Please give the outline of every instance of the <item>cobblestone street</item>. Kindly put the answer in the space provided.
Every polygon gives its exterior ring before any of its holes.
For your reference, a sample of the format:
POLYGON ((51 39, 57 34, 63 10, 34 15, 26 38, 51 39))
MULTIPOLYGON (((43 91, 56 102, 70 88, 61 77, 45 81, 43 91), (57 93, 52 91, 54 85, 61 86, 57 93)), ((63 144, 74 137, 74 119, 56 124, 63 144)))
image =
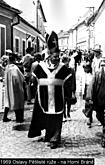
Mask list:
MULTIPOLYGON (((78 100, 77 104, 76 105, 72 107, 71 117, 71 121, 69 121, 63 122, 62 135, 62 139, 61 144, 58 149, 51 150, 47 145, 47 143, 41 142, 39 142, 37 138, 35 138, 29 139, 27 136, 30 123, 32 114, 32 111, 29 109, 33 107, 32 106, 27 108, 27 110, 25 110, 25 122, 21 124, 19 123, 20 124, 15 123, 15 117, 14 112, 9 113, 9 117, 13 120, 11 122, 5 123, 2 122, 2 115, 1 113, 0 128, 0 158, 95 158, 95 165, 104 165, 105 163, 105 149, 101 147, 102 126, 99 125, 99 123, 95 117, 95 111, 93 115, 94 117, 94 121, 92 125, 92 128, 88 128, 87 124, 87 120, 82 111, 84 104, 82 100, 78 100)), ((44 136, 44 130, 41 135, 44 136)))
MULTIPOLYGON (((30 123, 31 122, 32 112, 31 110, 33 105, 31 105, 25 106, 25 119, 24 123, 16 123, 15 120, 15 113, 10 111, 8 117, 12 119, 12 121, 5 123, 2 122, 2 117, 3 113, 0 113, 0 158, 94 158, 95 165, 104 165, 105 163, 105 149, 101 147, 102 127, 98 121, 95 116, 95 111, 93 114, 93 119, 92 128, 88 128, 87 123, 87 119, 84 115, 82 111, 84 107, 84 102, 81 97, 78 96, 78 100, 76 104, 71 107, 71 120, 69 121, 63 122, 62 132, 61 145, 56 149, 52 149, 52 150, 46 145, 48 144, 41 141, 38 141, 38 138, 33 138, 31 139, 27 137, 30 123)), ((44 130, 41 135, 44 136, 44 130)))

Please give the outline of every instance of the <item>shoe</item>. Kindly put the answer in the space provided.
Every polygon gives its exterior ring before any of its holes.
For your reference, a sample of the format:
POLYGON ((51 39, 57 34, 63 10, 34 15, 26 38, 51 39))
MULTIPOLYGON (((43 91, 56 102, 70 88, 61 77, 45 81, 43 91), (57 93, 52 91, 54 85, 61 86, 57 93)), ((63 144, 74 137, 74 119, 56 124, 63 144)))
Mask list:
POLYGON ((8 122, 12 120, 8 118, 6 118, 2 120, 4 121, 2 122, 8 122))
POLYGON ((91 128, 91 122, 87 122, 88 128, 91 128))
POLYGON ((70 114, 68 112, 67 117, 70 117, 70 114))
POLYGON ((46 138, 45 138, 43 142, 49 142, 50 140, 46 138))
POLYGON ((23 123, 25 121, 23 120, 16 120, 16 123, 23 123))
POLYGON ((90 128, 92 127, 91 124, 87 127, 90 128))
POLYGON ((67 117, 67 120, 70 121, 71 119, 71 117, 67 117))
POLYGON ((41 133, 38 133, 37 135, 32 132, 29 132, 28 134, 28 138, 34 138, 38 141, 40 141, 39 138, 40 135, 41 137, 41 133))
POLYGON ((87 125, 91 125, 92 122, 88 121, 87 124, 87 125))
POLYGON ((98 123, 97 126, 102 126, 102 124, 100 123, 98 123))
POLYGON ((91 125, 91 123, 89 122, 87 122, 87 125, 91 125))
POLYGON ((50 143, 49 145, 51 149, 56 149, 58 147, 58 143, 50 143))
POLYGON ((63 118, 63 122, 66 122, 67 119, 65 118, 63 118))
POLYGON ((44 139, 44 137, 40 137, 38 140, 38 142, 44 142, 45 137, 44 139))
POLYGON ((29 101, 27 101, 27 105, 30 105, 35 104, 33 102, 29 101))

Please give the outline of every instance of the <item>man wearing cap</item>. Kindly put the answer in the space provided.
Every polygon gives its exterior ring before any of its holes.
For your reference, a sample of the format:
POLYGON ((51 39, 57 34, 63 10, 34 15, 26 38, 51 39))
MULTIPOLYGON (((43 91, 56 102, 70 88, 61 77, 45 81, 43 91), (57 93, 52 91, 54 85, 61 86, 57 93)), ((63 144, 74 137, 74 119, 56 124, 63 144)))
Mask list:
POLYGON ((38 82, 37 91, 35 99, 34 107, 33 112, 31 124, 29 129, 28 136, 30 138, 36 137, 41 135, 41 130, 45 129, 46 130, 45 134, 45 138, 44 140, 45 142, 49 142, 49 146, 53 149, 57 147, 60 142, 61 138, 62 121, 63 117, 64 99, 64 85, 65 81, 72 77, 71 76, 70 73, 68 69, 64 64, 60 63, 59 52, 60 54, 58 43, 58 38, 57 34, 53 31, 52 31, 51 35, 47 35, 46 44, 47 42, 47 54, 46 59, 38 64, 34 71, 35 76, 36 75, 38 82))
POLYGON ((101 49, 95 49, 93 50, 94 54, 94 58, 92 64, 92 73, 94 76, 95 72, 97 72, 99 69, 99 64, 102 56, 102 52, 101 49))

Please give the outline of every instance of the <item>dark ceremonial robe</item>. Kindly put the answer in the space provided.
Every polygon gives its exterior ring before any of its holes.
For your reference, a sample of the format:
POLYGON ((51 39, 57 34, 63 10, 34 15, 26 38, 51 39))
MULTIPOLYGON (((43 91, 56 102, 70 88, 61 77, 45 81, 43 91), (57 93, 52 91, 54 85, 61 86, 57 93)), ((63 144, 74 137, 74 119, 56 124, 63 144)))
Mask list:
POLYGON ((28 137, 32 138, 33 137, 40 136, 41 134, 41 130, 46 129, 46 136, 45 134, 46 141, 58 141, 60 140, 62 124, 63 113, 64 105, 64 84, 67 80, 71 79, 71 74, 69 70, 66 66, 61 63, 59 63, 58 67, 53 70, 48 69, 46 64, 44 62, 40 62, 35 69, 34 72, 38 80, 38 84, 37 91, 35 99, 34 107, 33 112, 32 119, 28 134, 28 137))

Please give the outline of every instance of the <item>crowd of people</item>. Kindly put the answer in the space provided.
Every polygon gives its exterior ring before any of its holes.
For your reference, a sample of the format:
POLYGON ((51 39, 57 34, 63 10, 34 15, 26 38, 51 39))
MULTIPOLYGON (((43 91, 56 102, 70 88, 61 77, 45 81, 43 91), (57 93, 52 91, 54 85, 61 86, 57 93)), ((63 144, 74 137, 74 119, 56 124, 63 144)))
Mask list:
MULTIPOLYGON (((90 112, 88 116, 88 124, 90 129, 93 121, 92 113, 95 109, 97 118, 103 126, 103 136, 105 132, 104 121, 105 95, 104 89, 105 75, 105 60, 100 49, 90 50, 84 55, 82 51, 78 50, 67 52, 60 52, 58 41, 58 36, 53 30, 51 33, 46 35, 46 48, 44 51, 36 53, 33 47, 26 48, 26 55, 22 57, 15 53, 10 50, 6 50, 6 55, 3 55, 1 59, 0 72, 1 81, 2 81, 5 88, 4 103, 4 111, 3 122, 8 122, 12 120, 8 118, 8 113, 10 110, 14 110, 16 118, 16 122, 20 123, 24 121, 24 104, 26 100, 28 104, 33 104, 32 118, 29 129, 28 133, 28 137, 31 138, 41 136, 41 131, 45 129, 45 138, 42 140, 45 142, 49 142, 49 145, 52 149, 57 148, 61 140, 62 121, 71 120, 70 112, 71 106, 77 102, 76 93, 76 73, 78 64, 83 66, 85 77, 82 82, 83 91, 82 94, 84 100, 85 98, 85 110, 90 108, 90 112), (34 104, 32 101, 34 98, 34 104)), ((101 146, 105 146, 105 142, 104 144, 101 146)))

